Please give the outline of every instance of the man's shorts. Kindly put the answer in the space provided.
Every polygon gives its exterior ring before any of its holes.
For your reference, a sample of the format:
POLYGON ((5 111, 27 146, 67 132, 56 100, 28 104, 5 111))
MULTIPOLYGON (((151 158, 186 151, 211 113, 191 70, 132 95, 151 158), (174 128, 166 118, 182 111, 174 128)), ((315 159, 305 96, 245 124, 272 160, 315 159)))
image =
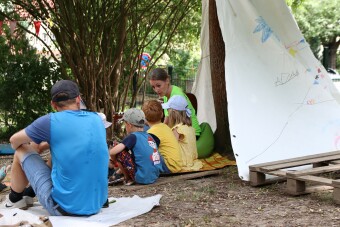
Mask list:
POLYGON ((21 162, 22 167, 30 184, 35 192, 38 199, 42 206, 48 211, 50 215, 55 216, 63 216, 57 209, 59 205, 55 205, 51 196, 52 187, 51 172, 50 168, 37 152, 32 151, 25 154, 21 162))

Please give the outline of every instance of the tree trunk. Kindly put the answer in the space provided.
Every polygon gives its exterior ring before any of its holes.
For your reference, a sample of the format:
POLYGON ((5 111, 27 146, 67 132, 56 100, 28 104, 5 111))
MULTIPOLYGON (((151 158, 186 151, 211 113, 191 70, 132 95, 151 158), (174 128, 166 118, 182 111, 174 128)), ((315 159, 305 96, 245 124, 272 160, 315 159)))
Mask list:
POLYGON ((337 56, 337 52, 340 42, 340 40, 337 41, 335 37, 333 42, 329 44, 329 67, 335 69, 336 69, 336 62, 337 56))
POLYGON ((220 28, 217 15, 216 3, 215 0, 209 0, 209 38, 210 56, 211 74, 212 86, 215 109, 217 125, 217 129, 215 133, 215 149, 220 152, 224 153, 233 158, 233 153, 231 144, 229 126, 228 118, 227 99, 226 89, 225 74, 225 47, 220 28))

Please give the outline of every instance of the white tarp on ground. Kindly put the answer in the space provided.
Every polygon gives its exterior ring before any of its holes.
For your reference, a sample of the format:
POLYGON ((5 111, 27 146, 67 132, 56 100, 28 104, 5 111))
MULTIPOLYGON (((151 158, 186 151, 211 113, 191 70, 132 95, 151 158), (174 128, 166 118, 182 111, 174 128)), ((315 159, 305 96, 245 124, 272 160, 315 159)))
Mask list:
MULTIPOLYGON (((338 150, 340 146, 340 96, 322 65, 313 55, 284 0, 216 0, 219 21, 225 45, 226 54, 225 59, 225 75, 228 106, 229 124, 233 149, 237 163, 239 174, 242 180, 249 180, 249 165, 338 150)), ((203 0, 202 47, 202 60, 198 75, 193 90, 197 97, 199 105, 198 116, 200 122, 206 121, 216 127, 212 98, 209 60, 208 21, 208 0, 203 0)))
MULTIPOLYGON (((149 212, 154 206, 158 206, 162 195, 158 194, 157 195, 144 198, 142 198, 136 195, 132 197, 114 198, 110 198, 109 201, 115 200, 115 202, 110 204, 109 208, 103 208, 98 214, 88 217, 77 217, 55 216, 50 216, 49 219, 54 227, 77 226, 86 227, 84 226, 95 227, 111 226, 122 222, 142 214, 149 212)), ((0 209, 0 226, 17 224, 23 221, 27 221, 31 224, 41 224, 39 217, 48 215, 47 211, 38 203, 34 203, 34 206, 25 211, 18 209, 0 209)))

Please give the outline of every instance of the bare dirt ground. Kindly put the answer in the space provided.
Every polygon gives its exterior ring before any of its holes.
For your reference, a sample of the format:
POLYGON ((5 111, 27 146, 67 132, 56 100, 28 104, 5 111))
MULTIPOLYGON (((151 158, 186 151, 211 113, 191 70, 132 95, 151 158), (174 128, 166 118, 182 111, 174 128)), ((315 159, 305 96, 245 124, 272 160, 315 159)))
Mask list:
MULTIPOLYGON (((154 208, 147 213, 121 223, 115 226, 178 226, 182 227, 205 226, 306 226, 340 226, 340 206, 333 203, 332 191, 326 191, 295 197, 293 197, 285 193, 286 183, 279 183, 261 187, 251 187, 248 182, 243 181, 238 177, 237 166, 231 166, 223 169, 221 174, 189 180, 180 180, 169 183, 144 186, 109 186, 109 195, 115 197, 131 197, 135 195, 142 197, 146 197, 161 194, 160 206, 154 208)), ((0 161, 1 164, 9 164, 11 159, 4 159, 0 161)), ((9 192, 2 191, 1 196, 1 200, 9 192)))
POLYGON ((326 191, 295 197, 285 194, 285 183, 280 183, 262 187, 253 187, 249 186, 248 182, 241 181, 237 174, 237 170, 236 166, 224 168, 221 174, 213 176, 190 180, 182 180, 170 183, 158 185, 151 185, 146 187, 132 186, 109 186, 110 196, 117 197, 126 197, 136 195, 143 197, 152 196, 158 194, 162 195, 160 206, 153 209, 148 213, 126 221, 115 226, 183 226, 187 227, 192 226, 340 226, 340 206, 334 204, 331 191, 326 191))

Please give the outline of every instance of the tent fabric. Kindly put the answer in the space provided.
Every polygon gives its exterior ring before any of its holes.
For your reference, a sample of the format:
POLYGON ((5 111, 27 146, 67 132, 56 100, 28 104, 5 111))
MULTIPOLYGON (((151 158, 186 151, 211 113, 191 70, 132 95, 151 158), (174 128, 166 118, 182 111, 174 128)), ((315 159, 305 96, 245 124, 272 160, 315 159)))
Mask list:
MULTIPOLYGON (((228 100, 228 108, 230 135, 240 178, 244 180, 249 180, 249 165, 338 150, 340 146, 340 95, 322 65, 313 55, 308 44, 304 38, 284 0, 271 1, 263 0, 250 0, 246 1, 232 0, 216 0, 217 12, 226 51, 225 70, 226 89, 228 100)), ((203 9, 202 38, 201 43, 203 56, 193 91, 197 97, 198 105, 205 108, 198 108, 198 118, 200 122, 205 121, 216 125, 213 106, 209 63, 205 56, 209 56, 209 49, 207 21, 208 15, 208 1, 202 0, 203 9)))
POLYGON ((201 33, 201 60, 198 69, 197 75, 195 81, 193 85, 192 92, 196 97, 198 101, 198 107, 197 118, 199 122, 208 122, 214 132, 216 129, 216 121, 214 103, 212 95, 211 75, 210 66, 209 36, 209 19, 208 10, 209 0, 202 0, 202 10, 201 33))

